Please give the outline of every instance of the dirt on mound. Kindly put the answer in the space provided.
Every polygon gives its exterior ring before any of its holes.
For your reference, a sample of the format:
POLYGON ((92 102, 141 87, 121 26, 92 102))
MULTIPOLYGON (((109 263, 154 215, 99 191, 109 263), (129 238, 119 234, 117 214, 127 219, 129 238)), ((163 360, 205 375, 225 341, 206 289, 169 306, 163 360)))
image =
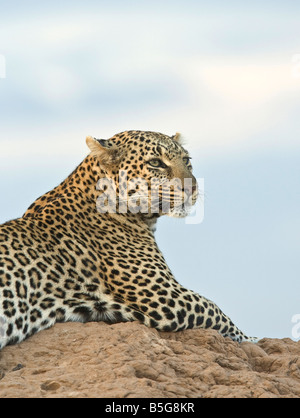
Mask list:
POLYGON ((267 397, 300 397, 300 342, 295 342, 289 339, 262 339, 258 344, 246 343, 239 344, 223 337, 213 330, 188 330, 176 333, 162 333, 135 322, 110 325, 100 323, 69 323, 57 324, 48 330, 39 333, 18 345, 6 347, 0 352, 0 398, 19 398, 23 397, 48 398, 64 397, 69 398, 89 397, 106 398, 159 398, 246 397, 254 398, 267 397))

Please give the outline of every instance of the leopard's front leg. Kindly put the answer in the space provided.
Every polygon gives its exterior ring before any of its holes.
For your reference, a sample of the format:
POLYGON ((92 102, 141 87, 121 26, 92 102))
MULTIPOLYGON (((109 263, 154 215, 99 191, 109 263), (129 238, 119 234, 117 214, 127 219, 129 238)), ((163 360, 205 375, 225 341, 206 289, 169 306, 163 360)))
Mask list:
POLYGON ((141 302, 141 306, 133 305, 129 306, 133 309, 133 316, 146 325, 162 331, 179 331, 187 329, 210 328, 216 330, 225 337, 230 337, 232 340, 240 342, 245 341, 257 342, 258 338, 246 336, 216 304, 200 295, 181 287, 179 292, 174 290, 168 295, 158 297, 158 302, 152 301, 148 301, 146 297, 141 302))

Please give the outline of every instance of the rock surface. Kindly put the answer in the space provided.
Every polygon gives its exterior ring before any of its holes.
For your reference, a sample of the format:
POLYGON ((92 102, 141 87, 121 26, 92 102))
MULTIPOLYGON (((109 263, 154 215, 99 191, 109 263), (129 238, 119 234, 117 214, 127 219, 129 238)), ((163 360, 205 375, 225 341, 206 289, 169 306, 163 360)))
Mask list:
POLYGON ((0 353, 0 398, 36 397, 41 398, 65 397, 70 398, 87 397, 131 398, 230 397, 300 397, 300 342, 295 342, 289 339, 263 339, 256 345, 249 343, 238 344, 212 330, 189 330, 177 333, 162 333, 134 322, 109 325, 102 323, 72 323, 56 324, 53 328, 39 333, 18 345, 4 348, 0 353))

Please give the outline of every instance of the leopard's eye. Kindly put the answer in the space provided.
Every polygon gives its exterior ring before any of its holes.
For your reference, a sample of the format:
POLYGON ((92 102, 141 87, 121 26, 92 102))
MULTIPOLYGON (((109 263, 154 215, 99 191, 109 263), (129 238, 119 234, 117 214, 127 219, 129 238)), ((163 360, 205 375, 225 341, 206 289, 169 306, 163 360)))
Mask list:
POLYGON ((148 162, 149 164, 150 165, 155 168, 166 168, 166 164, 165 164, 159 159, 153 159, 148 162))
POLYGON ((183 161, 187 166, 190 162, 191 157, 185 157, 184 156, 183 161))

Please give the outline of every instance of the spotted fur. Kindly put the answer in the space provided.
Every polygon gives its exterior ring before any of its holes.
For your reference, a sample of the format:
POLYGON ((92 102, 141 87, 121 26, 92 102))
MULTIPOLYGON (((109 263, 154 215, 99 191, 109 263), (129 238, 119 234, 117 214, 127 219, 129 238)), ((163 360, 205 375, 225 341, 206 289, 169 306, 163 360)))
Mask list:
MULTIPOLYGON (((120 211, 121 197, 121 183, 125 181, 120 173, 126 172, 127 181, 139 177, 150 185, 151 179, 159 179, 160 183, 175 178, 190 179, 192 185, 186 196, 181 188, 174 186, 170 195, 170 209, 168 214, 172 216, 186 216, 184 209, 175 205, 177 197, 189 198, 192 205, 197 199, 197 186, 187 152, 180 143, 178 134, 172 137, 152 132, 128 131, 117 135, 106 141, 86 138, 91 152, 67 179, 54 189, 37 199, 21 218, 7 222, 0 227, 0 349, 6 345, 20 342, 35 333, 62 321, 105 321, 111 323, 137 320, 146 325, 164 331, 178 331, 191 328, 213 328, 237 341, 254 340, 245 336, 213 302, 182 286, 175 280, 155 241, 154 232, 157 218, 164 213, 158 200, 156 213, 124 213, 120 211), (113 179, 116 184, 117 205, 115 213, 99 213, 96 202, 107 193, 98 187, 99 179, 113 179), (161 167, 153 167, 150 162, 154 159, 161 161, 161 167)), ((159 187, 160 197, 165 192, 159 187)))

